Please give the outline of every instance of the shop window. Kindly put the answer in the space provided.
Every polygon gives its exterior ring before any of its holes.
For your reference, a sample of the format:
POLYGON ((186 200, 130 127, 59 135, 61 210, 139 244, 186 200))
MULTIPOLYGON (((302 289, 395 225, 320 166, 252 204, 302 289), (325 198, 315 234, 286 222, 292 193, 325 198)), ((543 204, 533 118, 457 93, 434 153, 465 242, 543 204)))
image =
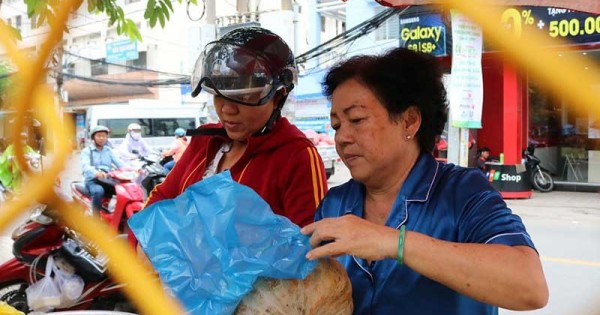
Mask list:
POLYGON ((90 61, 91 69, 91 75, 94 76, 100 75, 104 75, 108 74, 108 66, 104 58, 96 60, 92 60, 90 61))
MULTIPOLYGON (((397 39, 401 38, 400 37, 399 16, 395 15, 388 19, 377 29, 375 33, 377 42, 378 41, 397 39)), ((376 13, 377 15, 384 11, 388 9, 386 6, 381 8, 377 8, 376 13)))
POLYGON ((126 66, 129 67, 135 67, 133 68, 127 68, 127 72, 134 71, 139 71, 141 70, 135 68, 147 69, 147 52, 145 51, 140 51, 138 54, 138 58, 134 60, 127 60, 126 62, 126 66))
POLYGON ((22 22, 21 18, 22 19, 21 15, 19 15, 15 17, 15 28, 20 31, 22 31, 22 22))
MULTIPOLYGON (((557 180, 569 182, 590 183, 600 183, 600 168, 593 165, 600 165, 600 117, 595 117, 591 111, 583 110, 568 100, 549 92, 547 89, 530 80, 529 85, 529 143, 536 147, 535 154, 542 162, 542 166, 550 171, 557 180)), ((595 58, 593 52, 588 52, 588 61, 598 63, 599 52, 595 58)), ((591 87, 593 93, 600 93, 600 88, 591 87)), ((563 58, 569 58, 569 53, 563 54, 563 58)), ((600 81, 594 86, 600 86, 600 81)), ((580 54, 580 52, 570 54, 580 54)))
POLYGON ((32 16, 30 19, 30 29, 32 30, 37 29, 37 18, 36 16, 32 16))

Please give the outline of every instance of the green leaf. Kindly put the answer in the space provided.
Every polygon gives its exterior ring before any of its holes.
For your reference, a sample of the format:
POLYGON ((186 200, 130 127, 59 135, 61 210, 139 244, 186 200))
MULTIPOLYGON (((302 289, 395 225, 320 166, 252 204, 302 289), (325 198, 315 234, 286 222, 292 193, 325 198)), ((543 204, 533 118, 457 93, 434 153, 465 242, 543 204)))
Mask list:
POLYGON ((88 0, 88 12, 91 13, 96 10, 96 6, 97 0, 88 0))
POLYGON ((160 4, 161 10, 163 14, 166 18, 166 20, 169 20, 170 17, 168 7, 165 5, 163 1, 161 1, 160 4))
POLYGON ((164 28, 165 24, 165 16, 163 14, 159 13, 158 16, 160 23, 162 28, 164 28))
POLYGON ((155 0, 148 0, 144 16, 146 19, 150 19, 155 12, 155 0))
POLYGON ((150 17, 149 22, 150 26, 153 27, 156 25, 157 20, 157 16, 158 15, 154 14, 150 17))
POLYGON ((125 22, 126 25, 128 30, 127 33, 129 36, 130 40, 134 41, 135 40, 141 41, 142 38, 140 33, 135 23, 135 22, 130 19, 127 19, 125 22))
POLYGON ((171 3, 172 2, 168 0, 165 0, 161 1, 161 6, 165 4, 166 4, 171 11, 172 12, 174 12, 173 7, 171 3))
POLYGON ((117 17, 113 15, 114 16, 111 16, 109 17, 108 26, 113 26, 117 19, 117 17))

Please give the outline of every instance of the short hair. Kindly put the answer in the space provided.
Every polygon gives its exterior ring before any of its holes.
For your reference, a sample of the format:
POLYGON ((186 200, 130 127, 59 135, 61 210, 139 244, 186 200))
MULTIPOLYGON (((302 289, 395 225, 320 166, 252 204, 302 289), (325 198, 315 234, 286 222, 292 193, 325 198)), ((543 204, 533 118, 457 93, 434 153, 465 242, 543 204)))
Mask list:
POLYGON ((370 89, 386 109, 391 122, 397 120, 403 112, 411 106, 415 106, 420 111, 422 123, 419 130, 415 136, 421 150, 431 153, 434 148, 437 137, 442 134, 447 118, 447 106, 446 91, 442 79, 442 71, 439 63, 435 57, 403 48, 395 48, 382 55, 377 56, 367 55, 355 56, 334 66, 328 73, 322 83, 323 87, 323 92, 330 100, 336 88, 341 84, 350 79, 354 79, 370 89))

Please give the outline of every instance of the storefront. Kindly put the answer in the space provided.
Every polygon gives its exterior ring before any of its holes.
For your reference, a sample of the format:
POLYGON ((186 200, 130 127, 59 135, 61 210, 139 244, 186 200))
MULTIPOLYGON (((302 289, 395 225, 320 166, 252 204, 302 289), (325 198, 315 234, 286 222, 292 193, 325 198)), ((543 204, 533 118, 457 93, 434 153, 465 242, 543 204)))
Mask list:
MULTIPOLYGON (((591 112, 578 110, 560 95, 546 90, 529 77, 527 68, 517 67, 507 60, 503 53, 485 41, 485 36, 481 63, 483 79, 483 105, 481 117, 482 129, 471 129, 477 147, 487 147, 491 149, 491 155, 497 157, 502 153, 505 164, 517 170, 522 161, 522 151, 529 145, 535 146, 535 155, 541 159, 541 165, 551 173, 555 180, 558 188, 581 189, 600 186, 600 117, 592 117, 591 112)), ((598 63, 600 59, 600 16, 571 10, 543 7, 507 7, 498 19, 498 26, 516 32, 540 32, 547 37, 564 39, 564 43, 547 49, 565 58, 569 58, 577 54, 585 56, 588 63, 598 63)), ((434 7, 418 6, 404 12, 400 19, 400 34, 413 34, 403 28, 419 29, 423 35, 429 34, 431 38, 422 38, 415 40, 401 41, 402 46, 434 54, 440 58, 450 73, 452 46, 451 29, 449 13, 436 11, 434 7), (419 25, 405 25, 401 21, 418 21, 419 25)), ((523 193, 509 191, 504 197, 529 197, 530 192, 527 186, 523 193)), ((597 84, 589 87, 592 92, 600 93, 600 77, 597 84)), ((497 179, 490 177, 491 182, 500 181, 501 175, 497 179)), ((499 187, 503 183, 492 183, 499 187)), ((471 162, 476 158, 471 155, 471 162)))

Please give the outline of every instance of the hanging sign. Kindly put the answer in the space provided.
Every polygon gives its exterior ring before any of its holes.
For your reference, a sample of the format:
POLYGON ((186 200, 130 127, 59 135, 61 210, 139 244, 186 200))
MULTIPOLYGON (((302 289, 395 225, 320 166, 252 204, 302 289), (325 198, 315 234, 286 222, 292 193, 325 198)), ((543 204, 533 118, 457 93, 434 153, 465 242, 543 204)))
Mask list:
POLYGON ((400 17, 400 47, 404 47, 416 51, 427 53, 436 56, 446 56, 446 29, 440 14, 428 14, 426 15, 422 15, 406 17, 400 17))
POLYGON ((106 44, 106 62, 116 62, 130 60, 137 60, 139 57, 137 41, 133 41, 133 42, 128 39, 121 40, 112 42, 106 44))
POLYGON ((451 76, 449 92, 450 114, 450 122, 454 127, 465 128, 482 128, 481 121, 483 99, 483 84, 481 60, 482 50, 482 32, 480 27, 472 22, 465 16, 455 11, 451 11, 452 35, 452 56, 451 76))
POLYGON ((512 29, 515 35, 519 36, 524 32, 539 32, 551 38, 561 38, 572 44, 583 44, 587 43, 600 42, 600 16, 593 14, 561 8, 547 7, 524 6, 522 7, 511 7, 503 10, 500 19, 504 28, 512 29))

